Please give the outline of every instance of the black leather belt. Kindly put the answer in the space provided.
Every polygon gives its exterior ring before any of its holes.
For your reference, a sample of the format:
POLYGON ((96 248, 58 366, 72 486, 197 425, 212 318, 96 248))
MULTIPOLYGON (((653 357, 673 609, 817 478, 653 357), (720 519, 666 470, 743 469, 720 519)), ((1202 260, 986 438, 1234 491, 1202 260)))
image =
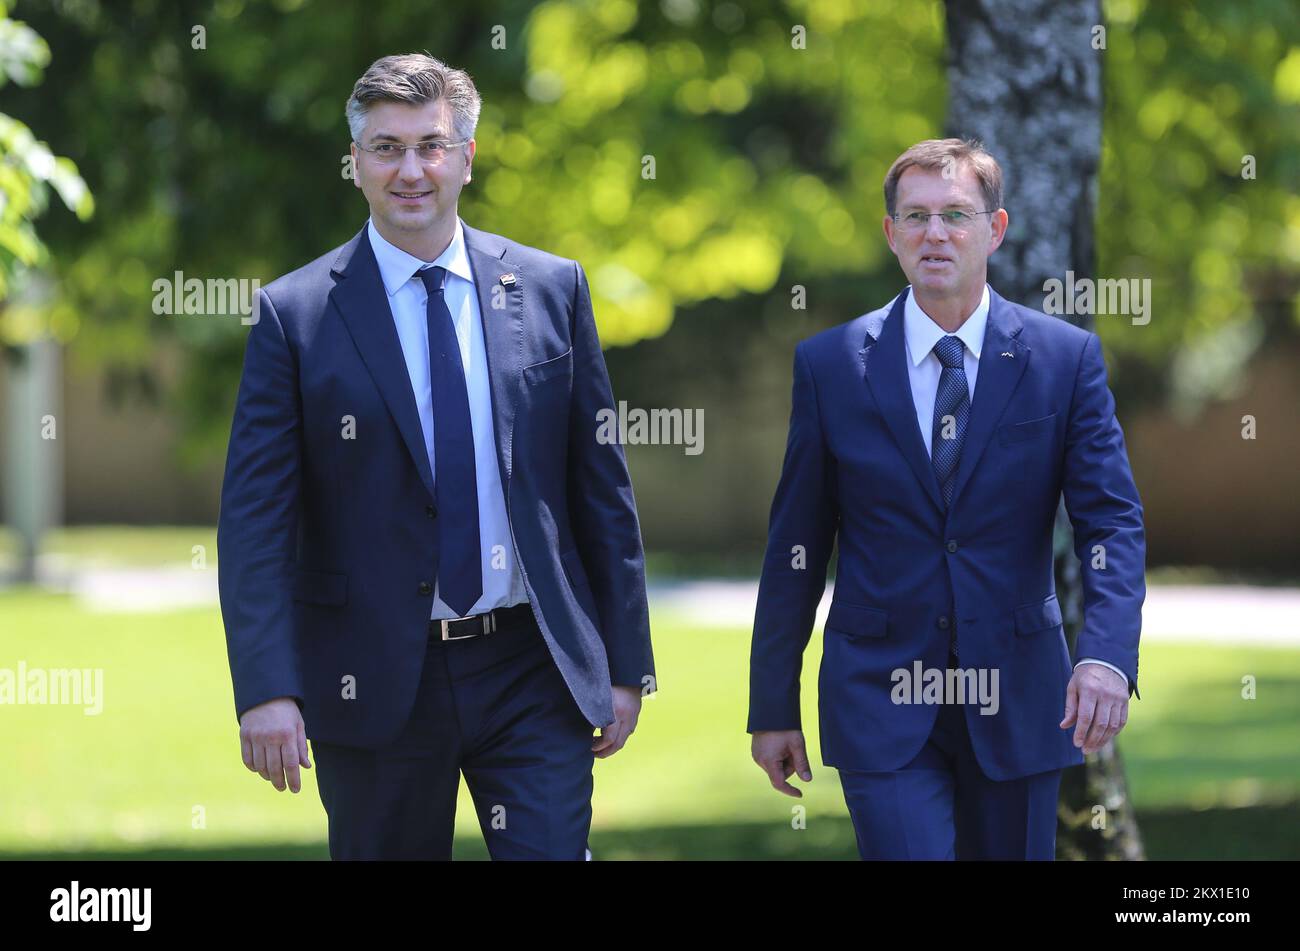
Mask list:
POLYGON ((530 604, 526 602, 519 605, 498 609, 482 614, 453 619, 433 620, 429 621, 429 634, 432 639, 445 641, 460 640, 477 637, 501 631, 507 631, 536 623, 530 604))

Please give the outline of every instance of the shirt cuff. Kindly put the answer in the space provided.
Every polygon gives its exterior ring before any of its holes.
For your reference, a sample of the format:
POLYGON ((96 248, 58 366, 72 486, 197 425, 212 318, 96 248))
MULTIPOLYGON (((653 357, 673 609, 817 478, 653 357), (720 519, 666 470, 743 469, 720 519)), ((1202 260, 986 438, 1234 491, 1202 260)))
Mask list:
POLYGON ((1107 662, 1101 660, 1090 658, 1082 658, 1075 664, 1075 668, 1083 664, 1097 664, 1114 671, 1124 678, 1125 685, 1128 686, 1129 682, 1126 674, 1117 667, 1107 662))

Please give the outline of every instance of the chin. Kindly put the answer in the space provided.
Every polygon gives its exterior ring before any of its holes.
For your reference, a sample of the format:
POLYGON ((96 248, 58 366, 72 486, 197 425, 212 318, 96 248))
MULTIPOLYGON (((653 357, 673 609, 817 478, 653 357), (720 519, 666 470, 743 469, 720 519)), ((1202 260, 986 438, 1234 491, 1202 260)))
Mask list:
POLYGON ((436 215, 429 211, 423 211, 417 214, 403 214, 399 213, 389 218, 390 223, 397 229, 417 231, 426 229, 432 225, 436 219, 436 215))
POLYGON ((955 288, 955 280, 921 276, 919 274, 916 279, 911 282, 914 287, 930 293, 940 295, 949 293, 955 288))

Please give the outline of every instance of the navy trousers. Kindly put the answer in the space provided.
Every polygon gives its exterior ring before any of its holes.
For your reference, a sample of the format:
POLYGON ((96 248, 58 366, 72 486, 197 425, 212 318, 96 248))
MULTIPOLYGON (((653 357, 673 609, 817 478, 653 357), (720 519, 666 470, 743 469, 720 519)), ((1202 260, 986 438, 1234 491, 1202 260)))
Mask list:
POLYGON ((534 621, 512 629, 463 640, 429 639, 418 693, 410 719, 394 743, 383 749, 369 750, 312 742, 319 792, 328 817, 331 859, 450 860, 457 793, 462 770, 492 859, 585 859, 591 816, 593 728, 578 709, 534 621))
MULTIPOLYGON (((879 772, 840 770, 840 778, 862 858, 901 860, 1054 860, 1060 769, 1008 781, 993 781, 983 774, 972 749, 963 704, 941 704, 934 729, 918 755, 899 770, 879 772)), ((976 706, 970 714, 980 715, 976 706)))

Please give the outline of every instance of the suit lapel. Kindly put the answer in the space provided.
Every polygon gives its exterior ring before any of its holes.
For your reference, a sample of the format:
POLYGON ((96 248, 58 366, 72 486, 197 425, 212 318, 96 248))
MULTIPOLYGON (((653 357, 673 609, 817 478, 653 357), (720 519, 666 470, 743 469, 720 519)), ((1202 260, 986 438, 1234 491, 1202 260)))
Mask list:
POLYGON ((490 382, 496 448, 503 489, 508 487, 512 471, 513 430, 518 393, 522 378, 522 356, 524 340, 523 299, 524 274, 519 263, 508 258, 505 243, 497 236, 470 227, 461 222, 480 308, 490 382), (513 281, 501 282, 506 275, 513 275, 513 281))
POLYGON ((900 294, 884 322, 878 339, 874 340, 868 335, 867 344, 861 351, 867 383, 900 450, 936 507, 942 511, 943 507, 936 478, 920 432, 907 369, 903 310, 910 288, 900 294))
POLYGON ((409 374, 378 266, 364 226, 357 235, 343 247, 331 270, 341 278, 330 292, 330 298, 339 312, 373 380, 395 421, 404 442, 432 499, 434 495, 434 483, 409 374))
POLYGON ((988 443, 994 428, 1027 366, 1031 350, 1018 339, 1024 324, 1006 301, 990 289, 990 307, 980 359, 975 392, 971 407, 971 413, 953 487, 952 504, 955 505, 988 443))

